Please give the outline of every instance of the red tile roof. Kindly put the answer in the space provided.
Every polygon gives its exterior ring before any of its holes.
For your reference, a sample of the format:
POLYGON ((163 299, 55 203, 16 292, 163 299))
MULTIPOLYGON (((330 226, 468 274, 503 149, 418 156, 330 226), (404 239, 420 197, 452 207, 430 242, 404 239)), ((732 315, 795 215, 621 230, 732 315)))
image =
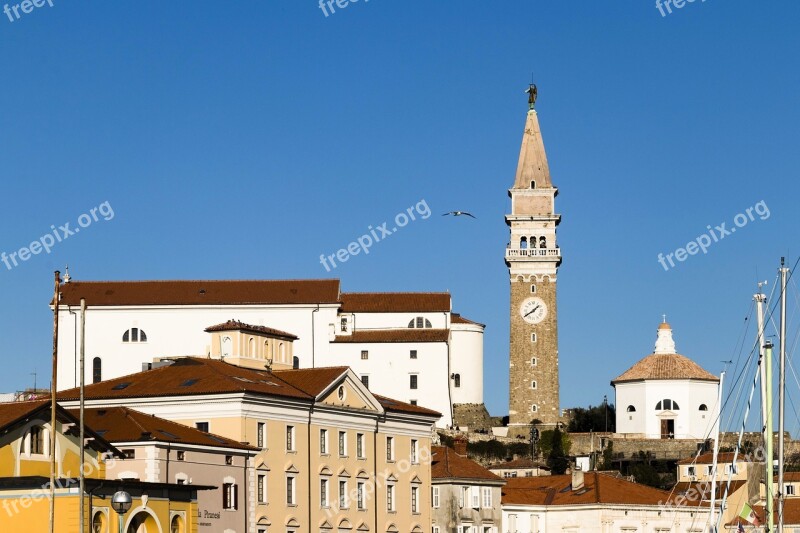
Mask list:
POLYGON ((642 359, 617 378, 612 380, 611 384, 633 381, 650 380, 674 380, 689 379, 706 381, 719 382, 719 378, 708 372, 690 359, 680 354, 658 354, 654 353, 642 359))
POLYGON ((380 330, 356 330, 350 335, 340 335, 335 337, 333 343, 416 343, 447 342, 449 339, 449 330, 445 329, 432 329, 400 328, 402 329, 380 330))
POLYGON ((163 280, 143 281, 73 281, 61 284, 61 305, 79 305, 81 298, 85 298, 88 306, 157 305, 226 305, 249 304, 300 304, 339 303, 340 281, 335 279, 320 280, 163 280))
POLYGON ((27 418, 46 406, 50 406, 50 399, 40 400, 20 402, 0 403, 0 430, 3 430, 22 420, 27 418))
POLYGON ((585 472, 584 477, 584 488, 577 490, 571 490, 572 479, 571 475, 513 478, 509 478, 502 492, 502 504, 511 504, 548 506, 571 505, 588 505, 602 503, 611 504, 650 505, 663 504, 669 500, 671 493, 597 472, 585 472))
MULTIPOLYGON (((713 464, 713 452, 706 452, 698 456, 694 456, 680 460, 677 464, 681 465, 692 464, 698 464, 709 465, 713 464)), ((718 464, 733 463, 734 452, 720 452, 718 455, 718 464)), ((745 454, 743 452, 739 452, 737 458, 737 463, 741 463, 746 462, 745 454)))
POLYGON ((434 410, 417 405, 413 405, 408 403, 382 396, 373 393, 373 395, 387 412, 394 412, 418 414, 432 416, 438 418, 442 416, 442 414, 434 410))
MULTIPOLYGON (((706 505, 710 502, 711 494, 711 482, 678 482, 671 491, 671 496, 670 501, 682 505, 691 505, 695 506, 706 505), (675 501, 680 498, 680 502, 675 501)), ((741 487, 747 484, 747 480, 731 480, 728 495, 732 495, 741 487)), ((717 483, 716 494, 717 499, 721 499, 726 490, 727 481, 721 481, 717 483)))
POLYGON ((205 329, 206 332, 237 331, 249 332, 269 335, 276 337, 280 337, 291 340, 296 340, 299 338, 293 334, 279 330, 263 326, 250 325, 237 320, 232 319, 224 323, 212 326, 205 329))
POLYGON ((368 293, 341 293, 341 311, 345 313, 359 312, 366 313, 391 313, 414 312, 449 312, 451 308, 451 298, 449 293, 416 293, 412 292, 402 293, 391 293, 372 292, 368 293))
MULTIPOLYGON (((234 440, 204 432, 197 429, 124 407, 88 408, 84 413, 86 425, 92 428, 107 440, 113 443, 145 441, 153 441, 189 444, 257 451, 257 448, 240 443, 234 440)), ((79 412, 76 408, 69 411, 77 417, 79 412)))
MULTIPOLYGON (((789 527, 800 527, 800 498, 785 498, 784 503, 784 510, 783 514, 784 520, 784 528, 789 527)), ((766 523, 766 515, 764 506, 760 506, 753 505, 752 507, 762 524, 766 523)), ((746 526, 750 526, 747 522, 737 516, 736 518, 727 524, 729 526, 735 526, 741 523, 746 529, 746 531, 752 531, 746 526)), ((777 516, 778 503, 776 498, 774 505, 774 522, 777 522, 777 516)), ((741 509, 736 509, 737 515, 741 509)))
MULTIPOLYGON (((217 359, 190 357, 184 357, 176 360, 173 364, 85 386, 85 396, 86 400, 144 398, 235 393, 247 393, 293 399, 311 404, 317 395, 336 379, 347 371, 347 367, 334 367, 310 369, 267 371, 240 367, 217 359)), ((437 412, 375 395, 382 404, 391 403, 391 411, 440 416, 437 412)), ((78 388, 58 392, 59 400, 75 400, 79 398, 78 388)))
POLYGON ((479 464, 465 457, 458 455, 453 449, 442 446, 434 446, 431 448, 432 454, 431 474, 433 480, 454 479, 467 479, 502 484, 504 480, 479 464))
POLYGON ((486 325, 464 318, 460 314, 456 313, 451 313, 451 323, 456 324, 465 324, 476 325, 485 328, 486 325))

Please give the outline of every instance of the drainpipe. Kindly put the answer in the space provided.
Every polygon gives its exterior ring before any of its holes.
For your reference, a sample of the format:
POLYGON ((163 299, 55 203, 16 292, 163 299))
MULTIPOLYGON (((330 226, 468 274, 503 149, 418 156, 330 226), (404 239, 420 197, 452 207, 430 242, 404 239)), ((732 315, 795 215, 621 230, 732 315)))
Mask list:
MULTIPOLYGON (((249 455, 244 455, 243 476, 244 484, 243 482, 244 489, 243 489, 245 501, 245 508, 244 531, 245 533, 249 533, 248 525, 249 514, 250 508, 249 503, 249 499, 247 494, 248 480, 248 467, 249 455)), ((258 502, 253 505, 253 511, 255 511, 255 507, 258 502)))
POLYGON ((312 530, 311 520, 312 522, 312 500, 313 502, 311 479, 311 425, 314 406, 314 400, 312 400, 309 411, 307 430, 307 474, 308 500, 306 503, 308 507, 308 531, 312 530))
MULTIPOLYGON (((77 368, 78 366, 77 324, 77 313, 71 310, 71 306, 67 305, 68 313, 73 315, 74 331, 74 366, 74 387, 78 386, 77 382, 78 372, 77 368)), ((36 392, 34 390, 34 395, 36 392)))

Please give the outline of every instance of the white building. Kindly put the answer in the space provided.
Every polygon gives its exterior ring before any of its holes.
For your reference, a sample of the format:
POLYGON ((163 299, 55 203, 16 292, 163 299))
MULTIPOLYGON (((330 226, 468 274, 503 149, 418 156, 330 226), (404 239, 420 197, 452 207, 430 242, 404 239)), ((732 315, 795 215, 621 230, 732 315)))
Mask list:
MULTIPOLYGON (((85 282, 72 280, 61 285, 59 308, 59 350, 58 389, 78 386, 80 299, 86 299, 86 383, 90 383, 134 373, 164 358, 192 355, 223 357, 206 328, 233 320, 277 332, 293 342, 293 364, 300 368, 350 366, 373 392, 442 412, 440 427, 452 424, 453 404, 483 404, 483 326, 452 312, 449 293, 341 293, 339 280, 180 281, 113 281, 85 282)), ((277 363, 282 353, 270 351, 266 358, 277 363)), ((268 350, 280 350, 280 343, 275 341, 268 350)))
POLYGON ((674 497, 671 493, 601 473, 591 472, 584 473, 578 470, 571 475, 551 476, 507 479, 502 498, 503 522, 503 533, 616 533, 684 532, 701 533, 708 530, 709 508, 697 505, 689 506, 680 505, 673 501, 674 497))
POLYGON ((705 439, 713 437, 719 430, 719 407, 718 402, 719 378, 708 372, 685 356, 677 354, 670 325, 665 322, 659 325, 654 353, 645 357, 611 382, 616 394, 616 433, 629 434, 652 439, 705 439))

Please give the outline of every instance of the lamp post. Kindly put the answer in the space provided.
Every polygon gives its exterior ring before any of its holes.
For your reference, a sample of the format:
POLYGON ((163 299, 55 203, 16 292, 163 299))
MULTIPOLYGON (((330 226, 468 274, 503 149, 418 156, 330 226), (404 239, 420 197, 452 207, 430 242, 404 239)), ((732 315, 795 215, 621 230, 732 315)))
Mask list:
POLYGON ((112 507, 118 515, 118 533, 123 533, 124 523, 124 516, 130 508, 132 504, 132 499, 129 493, 122 491, 117 491, 113 496, 111 502, 112 507))

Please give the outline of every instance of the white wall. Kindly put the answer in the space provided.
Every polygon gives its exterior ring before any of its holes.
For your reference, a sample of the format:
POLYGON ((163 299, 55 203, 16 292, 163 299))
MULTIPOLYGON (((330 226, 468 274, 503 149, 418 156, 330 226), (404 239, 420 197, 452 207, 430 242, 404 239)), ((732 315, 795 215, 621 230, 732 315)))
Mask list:
POLYGON ((617 433, 642 434, 649 438, 661 438, 660 418, 655 408, 658 402, 668 398, 678 403, 680 409, 671 411, 675 414, 675 439, 701 439, 711 437, 718 430, 719 422, 718 418, 719 408, 717 404, 718 383, 688 380, 651 380, 644 382, 621 383, 616 385, 616 405, 617 433), (699 411, 700 404, 706 404, 708 411, 699 411), (636 407, 636 412, 626 412, 629 405, 636 407))
POLYGON ((450 374, 460 374, 461 384, 459 388, 452 387, 453 404, 462 404, 466 403, 475 404, 483 403, 483 363, 484 359, 483 342, 483 330, 481 326, 466 324, 452 324, 451 329, 450 358, 450 374))

